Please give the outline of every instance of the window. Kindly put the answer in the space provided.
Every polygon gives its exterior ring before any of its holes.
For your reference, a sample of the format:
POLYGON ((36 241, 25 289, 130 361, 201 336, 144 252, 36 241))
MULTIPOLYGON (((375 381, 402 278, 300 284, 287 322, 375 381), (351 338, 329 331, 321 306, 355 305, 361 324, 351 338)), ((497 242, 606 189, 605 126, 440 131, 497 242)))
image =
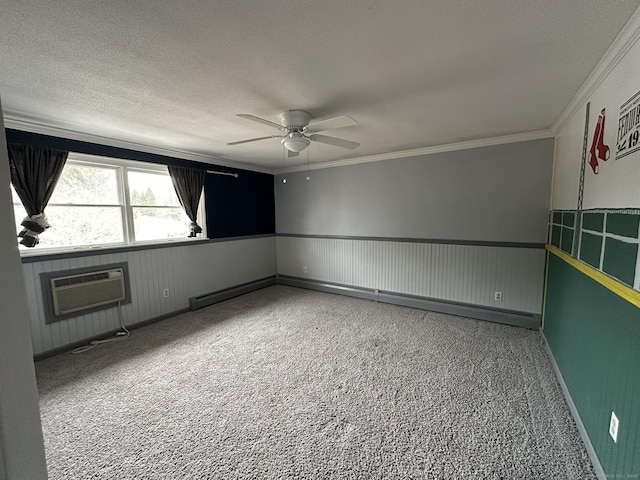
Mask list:
POLYGON ((186 227, 190 222, 178 200, 170 177, 167 173, 136 170, 129 169, 128 174, 128 179, 131 216, 135 238, 139 241, 184 237, 187 231, 186 227))
MULTIPOLYGON (((36 253, 43 250, 63 250, 85 248, 178 240, 187 240, 189 220, 181 206, 167 170, 164 166, 70 153, 58 183, 45 211, 51 227, 40 236, 40 244, 33 250, 20 245, 21 250, 36 253)), ((21 230, 20 223, 26 214, 18 196, 12 187, 13 203, 17 231, 21 230)), ((203 196, 198 213, 198 223, 204 228, 203 196)))

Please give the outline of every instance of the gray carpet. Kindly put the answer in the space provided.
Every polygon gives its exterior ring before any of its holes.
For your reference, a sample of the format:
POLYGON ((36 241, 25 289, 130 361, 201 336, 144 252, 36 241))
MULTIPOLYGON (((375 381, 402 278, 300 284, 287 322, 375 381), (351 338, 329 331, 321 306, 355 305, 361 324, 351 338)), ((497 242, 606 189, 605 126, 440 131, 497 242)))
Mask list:
POLYGON ((63 354, 36 363, 48 466, 51 479, 420 479, 596 479, 537 332, 501 325, 282 286, 274 286, 195 312, 188 313, 134 331, 129 340, 105 344, 80 355, 63 354))

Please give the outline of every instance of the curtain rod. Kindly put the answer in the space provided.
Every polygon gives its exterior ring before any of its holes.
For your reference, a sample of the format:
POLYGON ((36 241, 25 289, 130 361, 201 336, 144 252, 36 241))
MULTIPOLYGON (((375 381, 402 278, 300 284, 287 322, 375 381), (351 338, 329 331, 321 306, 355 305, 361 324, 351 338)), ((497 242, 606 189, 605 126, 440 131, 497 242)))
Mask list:
POLYGON ((211 174, 222 175, 231 176, 235 178, 238 178, 238 173, 231 173, 215 171, 207 170, 206 172, 211 174))

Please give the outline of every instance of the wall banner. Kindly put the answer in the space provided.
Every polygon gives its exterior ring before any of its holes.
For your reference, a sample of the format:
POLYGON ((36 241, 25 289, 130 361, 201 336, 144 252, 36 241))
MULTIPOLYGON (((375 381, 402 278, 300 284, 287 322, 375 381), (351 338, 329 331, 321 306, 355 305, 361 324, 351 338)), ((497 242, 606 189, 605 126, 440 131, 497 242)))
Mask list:
POLYGON ((615 159, 617 160, 634 153, 640 151, 640 90, 625 102, 621 105, 618 123, 617 148, 615 159))

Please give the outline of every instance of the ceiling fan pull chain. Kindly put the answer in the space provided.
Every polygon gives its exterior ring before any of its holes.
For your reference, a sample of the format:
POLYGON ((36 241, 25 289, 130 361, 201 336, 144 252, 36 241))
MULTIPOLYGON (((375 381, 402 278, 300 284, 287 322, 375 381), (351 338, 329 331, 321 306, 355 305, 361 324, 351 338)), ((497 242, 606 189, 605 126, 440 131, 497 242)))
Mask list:
MULTIPOLYGON (((286 148, 283 143, 282 145, 282 149, 283 165, 283 171, 286 167, 286 157, 287 153, 286 148)), ((287 183, 286 177, 283 177, 282 181, 284 185, 285 184, 287 183)))

